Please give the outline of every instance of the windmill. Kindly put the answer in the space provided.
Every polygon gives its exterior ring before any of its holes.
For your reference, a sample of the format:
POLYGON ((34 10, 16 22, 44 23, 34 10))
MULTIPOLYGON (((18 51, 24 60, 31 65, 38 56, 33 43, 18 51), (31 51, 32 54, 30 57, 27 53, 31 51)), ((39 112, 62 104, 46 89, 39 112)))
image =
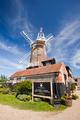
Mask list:
POLYGON ((46 52, 46 48, 48 44, 51 40, 55 39, 53 35, 51 34, 49 34, 46 38, 43 32, 43 30, 44 29, 40 28, 40 32, 38 33, 37 38, 35 41, 30 38, 28 34, 24 31, 21 32, 21 34, 26 40, 29 44, 31 49, 31 51, 24 55, 19 62, 21 64, 27 65, 26 64, 25 62, 24 64, 25 59, 29 59, 29 66, 42 66, 42 65, 41 61, 47 59, 48 59, 47 53, 46 52))

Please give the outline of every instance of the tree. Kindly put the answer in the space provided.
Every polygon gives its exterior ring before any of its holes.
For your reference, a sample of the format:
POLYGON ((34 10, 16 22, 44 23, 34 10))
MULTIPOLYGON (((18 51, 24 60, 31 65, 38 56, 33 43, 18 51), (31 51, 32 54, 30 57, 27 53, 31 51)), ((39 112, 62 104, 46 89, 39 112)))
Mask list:
POLYGON ((1 86, 6 87, 7 84, 6 83, 7 79, 8 80, 6 76, 5 75, 1 75, 0 78, 0 86, 3 87, 1 86))
POLYGON ((20 94, 24 94, 31 95, 32 89, 32 82, 30 81, 26 81, 28 80, 21 82, 17 84, 16 83, 16 87, 17 95, 16 96, 20 94))
POLYGON ((75 83, 72 83, 71 86, 72 94, 76 88, 76 87, 75 83))
POLYGON ((1 75, 0 78, 0 82, 4 82, 4 81, 8 80, 6 76, 5 75, 1 75))

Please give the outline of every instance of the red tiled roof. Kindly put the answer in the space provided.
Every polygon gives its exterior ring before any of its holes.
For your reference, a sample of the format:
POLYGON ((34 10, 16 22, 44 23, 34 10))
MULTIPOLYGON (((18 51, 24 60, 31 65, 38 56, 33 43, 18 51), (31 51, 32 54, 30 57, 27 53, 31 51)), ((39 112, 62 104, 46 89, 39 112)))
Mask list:
POLYGON ((29 69, 21 71, 19 71, 15 73, 11 76, 11 78, 25 76, 30 76, 35 75, 46 74, 55 72, 59 72, 61 67, 63 63, 56 63, 58 64, 53 64, 46 66, 44 66, 36 68, 29 69))

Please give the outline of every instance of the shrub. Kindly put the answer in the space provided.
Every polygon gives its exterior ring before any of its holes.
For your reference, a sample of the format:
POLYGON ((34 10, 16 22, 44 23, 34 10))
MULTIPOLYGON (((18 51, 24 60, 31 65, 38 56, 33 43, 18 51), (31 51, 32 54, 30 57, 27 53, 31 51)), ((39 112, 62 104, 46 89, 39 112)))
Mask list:
POLYGON ((16 92, 17 90, 16 89, 16 85, 18 84, 11 85, 13 84, 8 84, 8 88, 9 87, 11 92, 16 92))
POLYGON ((17 84, 16 86, 16 90, 17 92, 16 96, 20 94, 24 94, 31 95, 32 89, 32 85, 31 81, 22 81, 22 82, 17 84))
POLYGON ((20 100, 23 101, 30 101, 31 100, 31 96, 30 95, 20 94, 16 97, 20 100))
POLYGON ((41 98, 34 98, 35 103, 36 102, 38 102, 42 101, 41 98))
POLYGON ((66 95, 62 96, 61 99, 61 104, 64 105, 68 106, 72 106, 72 97, 70 95, 69 97, 67 93, 66 95))
POLYGON ((73 94, 72 96, 72 100, 73 99, 75 100, 79 98, 78 97, 76 94, 73 94))
POLYGON ((63 97, 61 97, 61 104, 64 105, 65 105, 65 98, 63 97))
POLYGON ((11 92, 8 94, 16 96, 16 92, 9 91, 11 92))
POLYGON ((73 84, 72 82, 71 87, 72 93, 76 88, 76 86, 74 82, 73 84))
POLYGON ((31 95, 27 95, 26 98, 27 101, 29 101, 33 98, 32 97, 31 95))
POLYGON ((10 89, 8 88, 3 88, 5 87, 1 88, 0 89, 0 93, 5 94, 9 94, 10 93, 10 89))
POLYGON ((22 101, 26 101, 26 99, 27 95, 23 94, 24 95, 18 95, 17 98, 22 101))

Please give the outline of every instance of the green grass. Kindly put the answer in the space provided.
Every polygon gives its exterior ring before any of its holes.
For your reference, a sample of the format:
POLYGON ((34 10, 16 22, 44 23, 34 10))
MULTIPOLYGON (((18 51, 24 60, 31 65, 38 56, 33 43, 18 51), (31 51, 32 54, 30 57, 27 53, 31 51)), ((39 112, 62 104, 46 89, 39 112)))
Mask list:
POLYGON ((8 105, 19 109, 29 110, 38 111, 61 111, 65 109, 66 107, 62 105, 61 106, 56 108, 52 106, 45 102, 31 102, 33 101, 30 102, 26 101, 28 102, 24 102, 19 100, 14 96, 12 95, 8 95, 0 94, 0 104, 8 105))

